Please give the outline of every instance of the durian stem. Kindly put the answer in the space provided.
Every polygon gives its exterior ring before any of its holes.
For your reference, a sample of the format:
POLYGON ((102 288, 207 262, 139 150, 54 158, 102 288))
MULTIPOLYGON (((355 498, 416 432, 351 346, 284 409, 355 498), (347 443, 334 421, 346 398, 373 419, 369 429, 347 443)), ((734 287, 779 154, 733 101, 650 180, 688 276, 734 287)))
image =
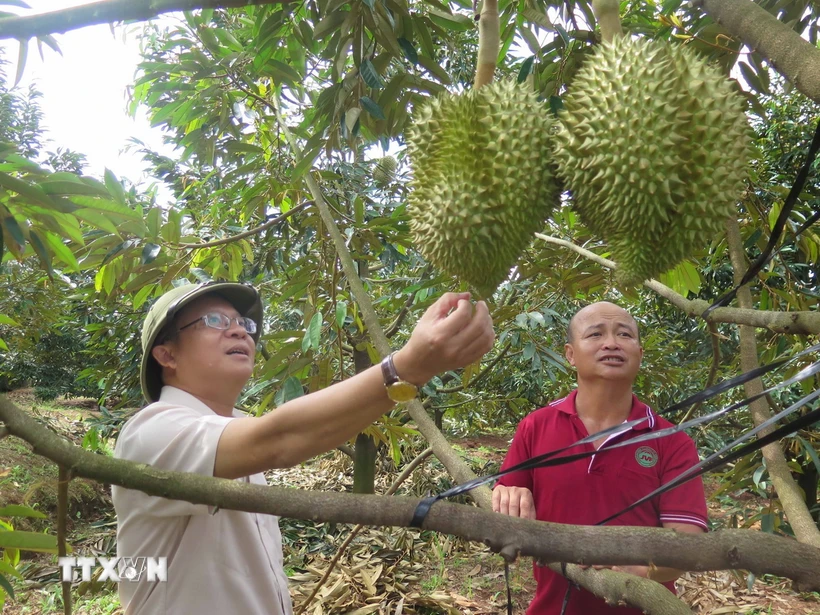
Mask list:
POLYGON ((623 35, 619 13, 620 7, 619 0, 593 0, 592 3, 593 10, 601 30, 602 38, 604 42, 608 42, 618 37, 623 35))
POLYGON ((479 21, 479 44, 474 84, 476 89, 492 82, 500 49, 500 24, 497 0, 484 0, 479 21))

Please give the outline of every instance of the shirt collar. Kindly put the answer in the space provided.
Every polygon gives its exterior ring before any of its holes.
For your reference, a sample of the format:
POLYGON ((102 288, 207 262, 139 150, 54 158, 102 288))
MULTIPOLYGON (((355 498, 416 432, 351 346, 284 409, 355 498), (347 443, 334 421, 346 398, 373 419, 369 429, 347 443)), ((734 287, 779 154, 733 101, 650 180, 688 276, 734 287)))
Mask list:
MULTIPOLYGON (((638 420, 646 418, 649 419, 633 426, 632 429, 638 431, 645 431, 653 429, 656 424, 656 418, 650 407, 639 399, 633 393, 632 398, 632 405, 628 421, 638 420)), ((565 414, 572 416, 577 416, 577 411, 575 405, 575 400, 577 396, 577 388, 570 393, 570 394, 563 398, 552 402, 550 406, 565 414)))
MULTIPOLYGON (((191 394, 181 389, 172 386, 164 385, 161 390, 159 398, 159 402, 183 406, 193 409, 205 416, 217 414, 212 409, 199 399, 191 394)), ((244 416, 234 408, 233 412, 234 416, 244 416)))

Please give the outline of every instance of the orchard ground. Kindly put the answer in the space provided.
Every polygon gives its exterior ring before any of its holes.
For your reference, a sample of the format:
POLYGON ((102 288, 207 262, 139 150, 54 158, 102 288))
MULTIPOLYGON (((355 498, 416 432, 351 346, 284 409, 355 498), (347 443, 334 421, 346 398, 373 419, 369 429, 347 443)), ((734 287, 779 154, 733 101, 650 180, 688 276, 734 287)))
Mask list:
MULTIPOLYGON (((365 528, 352 542, 304 612, 309 615, 395 613, 488 615, 507 612, 503 560, 485 547, 447 535, 402 528, 365 528)), ((790 590, 790 581, 773 577, 752 580, 744 571, 686 574, 678 583, 679 593, 695 613, 715 615, 820 615, 820 593, 798 594, 790 590)), ((0 440, 0 504, 25 503, 46 513, 48 520, 13 519, 15 528, 56 533, 56 466, 31 452, 31 447, 15 437, 0 440)), ((350 533, 352 526, 281 519, 286 566, 296 613, 315 588, 341 544, 350 533)), ((68 532, 75 554, 90 556, 115 556, 116 523, 108 486, 76 478, 70 483, 68 532)), ((12 579, 16 597, 8 599, 2 613, 12 615, 54 614, 63 612, 56 555, 24 553, 19 569, 25 580, 12 579)), ((37 402, 30 390, 9 394, 13 402, 79 446, 88 431, 88 420, 100 416, 90 400, 59 400, 48 403, 37 402)), ((337 450, 293 469, 269 472, 269 483, 305 489, 348 491, 352 488, 352 460, 337 450)), ((479 475, 498 469, 511 435, 492 433, 452 441, 479 475)), ((86 583, 73 586, 74 613, 81 615, 118 615, 122 613, 113 583, 86 583)), ((718 527, 744 523, 744 517, 766 508, 770 503, 744 491, 710 500, 710 519, 718 527)), ((419 496, 442 490, 451 484, 442 466, 432 457, 404 483, 399 493, 419 496)), ((511 586, 516 613, 523 613, 534 593, 530 559, 520 560, 511 566, 511 586)), ((384 493, 398 474, 391 457, 381 455, 376 491, 384 493)), ((408 444, 404 461, 408 461, 424 446, 408 444)), ((111 450, 114 441, 101 441, 96 446, 99 451, 111 450)), ((707 481, 707 490, 713 494, 719 486, 714 478, 707 481)))

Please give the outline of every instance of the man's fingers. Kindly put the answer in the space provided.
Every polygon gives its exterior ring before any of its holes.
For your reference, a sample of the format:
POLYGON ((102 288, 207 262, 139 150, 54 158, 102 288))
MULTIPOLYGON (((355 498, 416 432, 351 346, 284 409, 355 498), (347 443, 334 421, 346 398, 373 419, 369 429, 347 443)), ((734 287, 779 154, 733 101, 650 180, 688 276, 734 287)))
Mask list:
POLYGON ((459 293, 455 293, 449 292, 444 294, 427 309, 424 316, 428 316, 435 321, 446 318, 450 311, 458 307, 460 301, 465 300, 469 300, 470 296, 469 292, 459 293))
POLYGON ((458 300, 457 304, 454 310, 438 322, 436 326, 442 337, 446 339, 453 338, 469 325, 473 317, 473 304, 467 299, 462 298, 458 300))

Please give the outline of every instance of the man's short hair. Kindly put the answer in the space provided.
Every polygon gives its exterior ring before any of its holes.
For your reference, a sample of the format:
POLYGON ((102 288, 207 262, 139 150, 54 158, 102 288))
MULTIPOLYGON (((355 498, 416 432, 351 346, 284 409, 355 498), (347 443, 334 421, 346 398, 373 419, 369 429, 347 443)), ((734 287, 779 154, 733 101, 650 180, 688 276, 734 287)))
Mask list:
MULTIPOLYGON (((566 330, 566 343, 571 344, 574 342, 573 326, 575 322, 576 317, 579 312, 593 303, 588 303, 583 305, 573 314, 568 323, 566 330)), ((637 333, 637 339, 640 344, 641 342, 641 335, 637 320, 624 308, 622 308, 626 311, 635 324, 637 333)), ((614 302, 606 301, 621 308, 622 306, 614 302)))

